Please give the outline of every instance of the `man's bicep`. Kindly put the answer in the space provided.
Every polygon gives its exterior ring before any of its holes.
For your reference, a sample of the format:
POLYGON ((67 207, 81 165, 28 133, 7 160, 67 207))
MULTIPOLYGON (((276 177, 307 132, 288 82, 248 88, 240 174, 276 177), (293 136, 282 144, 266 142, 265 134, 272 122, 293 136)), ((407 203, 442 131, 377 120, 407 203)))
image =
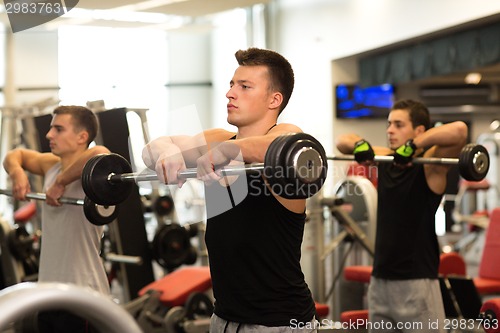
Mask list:
POLYGON ((41 153, 36 151, 26 150, 22 152, 22 165, 23 169, 33 174, 44 175, 49 168, 59 161, 59 158, 51 153, 41 153))
POLYGON ((452 146, 434 146, 427 150, 425 154, 424 155, 425 157, 446 158, 457 158, 459 155, 463 147, 462 145, 454 145, 452 146))
POLYGON ((237 134, 223 129, 210 129, 212 130, 207 130, 203 132, 197 140, 199 146, 210 146, 210 145, 215 143, 216 144, 229 140, 237 134))

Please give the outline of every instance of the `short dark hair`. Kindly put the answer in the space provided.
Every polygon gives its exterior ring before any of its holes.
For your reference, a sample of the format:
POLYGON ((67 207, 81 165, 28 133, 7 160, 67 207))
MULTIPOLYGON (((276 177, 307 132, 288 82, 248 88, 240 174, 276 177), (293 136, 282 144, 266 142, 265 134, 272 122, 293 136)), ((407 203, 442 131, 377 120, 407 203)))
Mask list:
POLYGON ((283 96, 283 100, 279 112, 281 113, 288 103, 293 91, 294 85, 294 72, 288 60, 278 53, 270 50, 255 48, 250 48, 246 50, 238 50, 235 54, 236 60, 240 66, 260 66, 258 65, 267 66, 270 80, 270 85, 269 89, 272 91, 279 91, 283 96))
POLYGON ((54 115, 69 114, 72 118, 72 122, 75 129, 80 130, 84 130, 88 132, 87 146, 95 139, 98 129, 98 123, 96 115, 89 109, 85 107, 81 106, 69 105, 71 106, 60 106, 56 108, 53 112, 54 115))
POLYGON ((425 130, 427 130, 431 127, 430 114, 428 108, 421 102, 409 99, 404 100, 400 100, 395 102, 391 109, 391 110, 407 110, 414 129, 415 128, 420 125, 424 126, 425 130))

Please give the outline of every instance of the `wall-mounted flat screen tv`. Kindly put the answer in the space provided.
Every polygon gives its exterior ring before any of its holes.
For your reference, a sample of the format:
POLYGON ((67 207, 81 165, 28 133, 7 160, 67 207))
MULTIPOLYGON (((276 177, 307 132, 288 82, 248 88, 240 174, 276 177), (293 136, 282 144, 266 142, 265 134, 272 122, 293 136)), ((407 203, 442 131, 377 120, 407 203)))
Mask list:
POLYGON ((395 100, 395 89, 393 85, 389 84, 385 84, 368 87, 362 87, 358 85, 339 84, 335 87, 336 111, 336 118, 386 118, 395 100))

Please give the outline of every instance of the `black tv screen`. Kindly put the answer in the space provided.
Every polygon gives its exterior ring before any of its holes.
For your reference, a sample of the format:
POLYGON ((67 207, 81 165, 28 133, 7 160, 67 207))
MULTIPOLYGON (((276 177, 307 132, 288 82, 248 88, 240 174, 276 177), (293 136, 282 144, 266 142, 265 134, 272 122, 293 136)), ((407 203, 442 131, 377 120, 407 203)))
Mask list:
POLYGON ((355 85, 340 84, 335 87, 336 99, 336 118, 386 118, 395 100, 395 90, 393 85, 389 84, 385 84, 368 87, 362 87, 355 85))

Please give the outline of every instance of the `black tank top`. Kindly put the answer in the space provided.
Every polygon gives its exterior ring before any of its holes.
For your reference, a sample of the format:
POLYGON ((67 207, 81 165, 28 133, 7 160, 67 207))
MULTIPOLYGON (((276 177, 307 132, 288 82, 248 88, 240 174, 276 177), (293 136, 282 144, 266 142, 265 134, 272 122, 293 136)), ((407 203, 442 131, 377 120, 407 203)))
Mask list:
POLYGON ((315 312, 315 305, 300 266, 301 250, 304 229, 305 215, 292 212, 285 208, 270 192, 260 175, 256 174, 241 175, 236 182, 228 188, 215 184, 205 187, 206 202, 208 218, 205 238, 209 256, 211 274, 215 299, 215 314, 228 321, 269 326, 289 326, 292 319, 298 322, 306 322, 311 320, 315 312), (248 188, 247 194, 243 189, 248 188))
POLYGON ((385 164, 381 163, 378 167, 378 195, 377 226, 373 275, 378 278, 391 279, 437 278, 440 252, 435 227, 435 214, 440 203, 442 195, 438 195, 431 191, 427 184, 423 166, 418 164, 404 170, 389 163, 385 164))

